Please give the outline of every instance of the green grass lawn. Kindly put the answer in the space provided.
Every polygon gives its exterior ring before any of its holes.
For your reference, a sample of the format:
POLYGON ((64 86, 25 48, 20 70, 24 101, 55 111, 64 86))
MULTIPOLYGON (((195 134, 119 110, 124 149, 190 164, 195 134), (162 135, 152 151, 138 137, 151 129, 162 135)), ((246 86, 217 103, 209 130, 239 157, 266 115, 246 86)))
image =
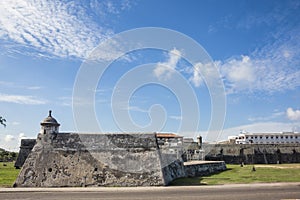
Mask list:
POLYGON ((20 170, 15 169, 14 166, 14 162, 0 162, 0 187, 12 187, 12 186, 16 179, 20 170))
MULTIPOLYGON (((256 171, 252 171, 252 165, 245 165, 243 168, 239 165, 227 165, 227 170, 223 172, 216 174, 208 176, 203 177, 187 178, 182 178, 174 180, 170 185, 209 185, 226 184, 249 183, 260 183, 283 182, 300 182, 300 164, 279 164, 277 165, 255 165, 256 171)), ((16 179, 20 170, 15 169, 13 161, 8 163, 0 163, 0 187, 11 187, 16 179)))
POLYGON ((208 176, 192 178, 182 178, 174 180, 170 185, 210 185, 227 184, 250 183, 256 183, 291 182, 300 182, 300 164, 281 164, 277 165, 255 165, 256 172, 252 170, 253 165, 245 165, 243 168, 239 165, 227 165, 227 170, 223 172, 216 174, 208 176))

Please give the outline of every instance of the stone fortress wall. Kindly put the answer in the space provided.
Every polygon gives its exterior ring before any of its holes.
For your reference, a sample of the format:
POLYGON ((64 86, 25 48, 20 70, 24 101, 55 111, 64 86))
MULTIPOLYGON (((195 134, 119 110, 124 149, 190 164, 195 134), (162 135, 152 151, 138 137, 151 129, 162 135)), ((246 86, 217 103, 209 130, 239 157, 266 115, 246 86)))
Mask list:
POLYGON ((167 185, 173 180, 181 177, 196 176, 218 172, 226 169, 225 162, 201 163, 184 163, 182 159, 176 154, 171 154, 165 149, 160 149, 156 133, 148 133, 126 134, 127 133, 108 134, 60 133, 58 128, 60 124, 52 117, 50 111, 48 116, 41 124, 41 130, 35 143, 24 140, 20 155, 26 156, 28 153, 29 146, 34 144, 33 148, 26 159, 16 180, 14 187, 59 187, 98 186, 156 186, 167 185))
POLYGON ((22 139, 21 142, 21 144, 18 156, 16 161, 14 165, 16 169, 20 169, 23 165, 28 156, 32 150, 34 146, 36 143, 36 139, 22 139))
POLYGON ((14 186, 17 187, 40 187, 91 186, 154 186, 167 185, 176 178, 206 175, 227 169, 224 162, 208 163, 205 164, 199 163, 186 164, 178 159, 172 160, 168 159, 169 154, 164 154, 159 150, 155 134, 88 134, 66 133, 55 133, 48 135, 39 134, 36 144, 26 160, 18 177, 14 186))
POLYGON ((146 134, 135 136, 124 134, 87 134, 65 133, 54 133, 49 135, 45 135, 39 134, 37 142, 27 159, 16 182, 16 186, 46 187, 57 186, 106 186, 113 185, 124 186, 147 185, 162 185, 166 184, 163 177, 159 155, 154 134, 146 134))
POLYGON ((203 148, 206 152, 205 160, 221 160, 228 164, 239 164, 243 163, 248 164, 265 164, 288 163, 300 163, 300 144, 203 144, 203 148))
POLYGON ((225 163, 236 164, 246 163, 244 164, 261 163, 265 164, 274 163, 300 163, 300 146, 297 144, 218 144, 186 143, 190 146, 188 147, 178 145, 185 141, 176 139, 175 143, 169 144, 174 140, 171 138, 179 138, 174 134, 168 134, 169 137, 162 144, 162 135, 155 133, 131 133, 103 134, 63 133, 59 132, 59 128, 60 124, 51 116, 51 111, 45 120, 41 122, 41 130, 36 140, 28 139, 22 141, 19 156, 15 165, 18 168, 22 167, 19 175, 14 185, 16 187, 60 187, 71 186, 75 187, 82 186, 153 186, 168 185, 172 180, 182 177, 188 177, 201 176, 225 170, 226 166, 225 163), (196 151, 201 146, 201 152, 205 154, 205 160, 216 161, 222 162, 204 162, 199 161, 185 162, 184 149, 188 149, 196 151))

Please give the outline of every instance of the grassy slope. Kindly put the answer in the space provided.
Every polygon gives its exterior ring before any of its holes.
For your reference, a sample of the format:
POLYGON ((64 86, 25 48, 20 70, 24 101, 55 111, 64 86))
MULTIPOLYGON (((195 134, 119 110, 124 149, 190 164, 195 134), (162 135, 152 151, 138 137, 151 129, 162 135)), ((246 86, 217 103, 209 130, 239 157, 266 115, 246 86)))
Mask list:
POLYGON ((11 187, 16 179, 20 170, 18 170, 14 168, 14 162, 7 162, 9 163, 4 162, 0 162, 0 187, 11 187), (4 166, 5 163, 8 166, 4 166))
POLYGON ((209 176, 192 178, 181 178, 173 181, 171 185, 206 185, 225 184, 248 183, 259 183, 282 182, 300 182, 300 164, 283 164, 279 165, 255 165, 256 171, 252 171, 252 165, 248 165, 240 168, 240 165, 227 165, 228 170, 220 173, 209 176))

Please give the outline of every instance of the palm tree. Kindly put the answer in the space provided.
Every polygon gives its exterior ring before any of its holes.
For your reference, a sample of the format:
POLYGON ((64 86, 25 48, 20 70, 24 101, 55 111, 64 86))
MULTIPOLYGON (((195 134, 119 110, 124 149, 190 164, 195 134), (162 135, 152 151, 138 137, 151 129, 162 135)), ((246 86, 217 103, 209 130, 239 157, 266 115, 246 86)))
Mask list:
POLYGON ((0 117, 0 124, 4 126, 5 128, 6 126, 6 122, 5 124, 6 120, 6 119, 1 116, 0 117))

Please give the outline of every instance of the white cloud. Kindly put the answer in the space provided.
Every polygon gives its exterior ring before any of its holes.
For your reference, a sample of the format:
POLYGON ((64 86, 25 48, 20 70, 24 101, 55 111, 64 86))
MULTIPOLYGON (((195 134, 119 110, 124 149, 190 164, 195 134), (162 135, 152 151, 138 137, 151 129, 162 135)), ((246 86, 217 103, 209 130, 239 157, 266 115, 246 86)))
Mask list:
POLYGON ((90 51, 103 40, 113 33, 111 29, 99 25, 99 21, 103 20, 107 13, 117 13, 121 10, 128 9, 129 5, 125 0, 120 4, 107 1, 100 1, 92 0, 88 2, 74 1, 51 1, 43 0, 39 1, 31 0, 8 0, 4 1, 0 1, 0 38, 6 42, 2 44, 2 51, 9 52, 29 53, 32 51, 23 51, 24 48, 29 48, 42 53, 31 53, 36 56, 74 57, 82 59, 87 57, 90 51))
POLYGON ((40 86, 28 86, 30 87, 26 87, 26 89, 31 90, 39 90, 43 88, 40 86))
POLYGON ((133 57, 128 55, 123 55, 127 50, 125 49, 127 44, 124 44, 127 42, 120 40, 118 41, 111 39, 109 41, 108 39, 105 43, 101 43, 101 46, 96 47, 98 48, 93 49, 92 53, 88 55, 88 59, 92 62, 100 60, 101 61, 110 61, 117 58, 121 60, 121 61, 125 61, 129 62, 132 61, 133 57))
POLYGON ((68 96, 63 96, 65 97, 59 97, 57 103, 59 104, 57 105, 71 107, 72 105, 72 97, 68 96))
POLYGON ((138 112, 148 113, 150 111, 141 108, 137 106, 130 106, 128 107, 124 107, 125 110, 133 111, 138 112))
POLYGON ((189 80, 193 83, 195 87, 197 87, 201 86, 204 82, 208 83, 209 82, 215 82, 221 78, 221 76, 216 66, 217 66, 218 63, 216 62, 209 62, 209 63, 202 64, 204 63, 196 63, 193 68, 192 71, 192 75, 189 80))
POLYGON ((236 58, 230 59, 224 62, 219 62, 218 66, 224 79, 224 82, 228 93, 248 92, 259 91, 264 91, 270 93, 278 91, 290 90, 300 86, 300 72, 295 66, 297 65, 296 61, 286 62, 279 59, 283 59, 284 55, 281 55, 282 57, 275 60, 267 58, 252 58, 248 56, 241 56, 241 58, 237 59, 236 58))
POLYGON ((14 122, 8 122, 7 125, 17 126, 21 124, 18 122, 12 121, 14 122))
POLYGON ((222 68, 225 76, 227 77, 228 81, 233 82, 239 85, 240 86, 246 84, 251 84, 255 80, 254 69, 254 65, 253 63, 248 56, 242 56, 241 60, 232 59, 227 62, 223 64, 222 68))
POLYGON ((285 112, 276 111, 274 112, 269 116, 265 116, 251 117, 248 118, 249 121, 261 121, 259 122, 264 121, 269 121, 285 115, 285 112))
POLYGON ((20 140, 28 138, 27 137, 24 133, 20 133, 18 137, 19 139, 20 140))
POLYGON ((44 88, 40 86, 29 86, 21 85, 15 82, 0 81, 0 86, 6 87, 9 88, 16 88, 20 89, 33 90, 38 90, 44 88))
POLYGON ((5 135, 4 141, 6 142, 10 142, 16 139, 15 138, 13 135, 5 135))
POLYGON ((258 122, 260 123, 256 123, 245 125, 239 126, 223 130, 224 137, 225 136, 231 134, 235 135, 239 134, 240 131, 243 130, 247 132, 254 133, 261 133, 280 132, 288 132, 293 130, 294 124, 290 123, 274 122, 258 122))
POLYGON ((299 69, 300 63, 299 61, 300 53, 299 49, 300 45, 300 36, 299 34, 300 26, 299 22, 291 26, 286 25, 290 22, 289 14, 298 9, 300 5, 296 6, 282 8, 283 10, 277 8, 273 10, 275 12, 265 13, 258 17, 250 16, 248 23, 243 20, 242 24, 251 27, 255 24, 260 25, 270 25, 269 23, 275 24, 273 34, 269 35, 263 44, 247 55, 242 55, 233 57, 225 61, 221 61, 218 65, 223 76, 228 93, 249 92, 261 91, 270 93, 288 90, 292 90, 300 86, 300 73, 299 69))
POLYGON ((171 119, 178 120, 182 120, 182 116, 172 116, 174 115, 168 117, 171 119))
POLYGON ((31 96, 14 95, 2 94, 0 92, 0 102, 5 102, 21 104, 35 105, 46 104, 47 101, 39 99, 35 98, 37 97, 31 96))
MULTIPOLYGON (((248 16, 246 20, 241 19, 241 21, 236 28, 250 28, 257 25, 262 26, 273 24, 274 26, 273 34, 269 35, 265 42, 247 55, 236 55, 224 61, 215 61, 223 77, 224 82, 228 94, 233 93, 238 93, 243 92, 248 93, 257 92, 264 92, 268 93, 281 92, 287 90, 292 90, 300 86, 300 73, 299 69, 300 63, 299 59, 300 55, 299 46, 300 48, 300 37, 299 33, 300 29, 300 25, 298 22, 292 26, 288 25, 290 20, 289 15, 298 9, 300 4, 291 6, 288 6, 280 9, 275 6, 273 11, 269 13, 264 13, 258 16, 248 16)), ((232 28, 232 20, 228 20, 225 17, 221 24, 225 25, 231 25, 227 28, 232 28)), ((194 82, 199 84, 199 79, 196 75, 194 82)), ((215 30, 216 27, 210 27, 215 30)))
POLYGON ((300 110, 293 110, 292 108, 288 108, 286 112, 287 118, 291 120, 297 121, 300 120, 300 110))
POLYGON ((3 138, 0 138, 0 147, 10 151, 14 151, 15 152, 19 151, 19 148, 21 143, 21 139, 25 139, 28 138, 24 133, 20 133, 17 135, 6 134, 3 138))
POLYGON ((169 51, 168 56, 169 57, 167 61, 165 62, 159 62, 154 70, 154 74, 156 77, 166 79, 166 80, 170 78, 175 69, 177 64, 181 57, 181 52, 175 48, 173 50, 169 51))
POLYGON ((200 63, 199 63, 194 66, 193 75, 190 79, 190 81, 196 86, 194 87, 199 87, 202 83, 203 85, 203 78, 202 78, 200 69, 203 65, 200 63))
POLYGON ((121 11, 130 9, 132 5, 133 2, 131 2, 128 0, 113 0, 115 1, 107 0, 100 0, 102 1, 96 0, 91 0, 90 3, 90 7, 93 8, 95 14, 101 18, 106 17, 107 13, 115 14, 119 14, 121 11))

